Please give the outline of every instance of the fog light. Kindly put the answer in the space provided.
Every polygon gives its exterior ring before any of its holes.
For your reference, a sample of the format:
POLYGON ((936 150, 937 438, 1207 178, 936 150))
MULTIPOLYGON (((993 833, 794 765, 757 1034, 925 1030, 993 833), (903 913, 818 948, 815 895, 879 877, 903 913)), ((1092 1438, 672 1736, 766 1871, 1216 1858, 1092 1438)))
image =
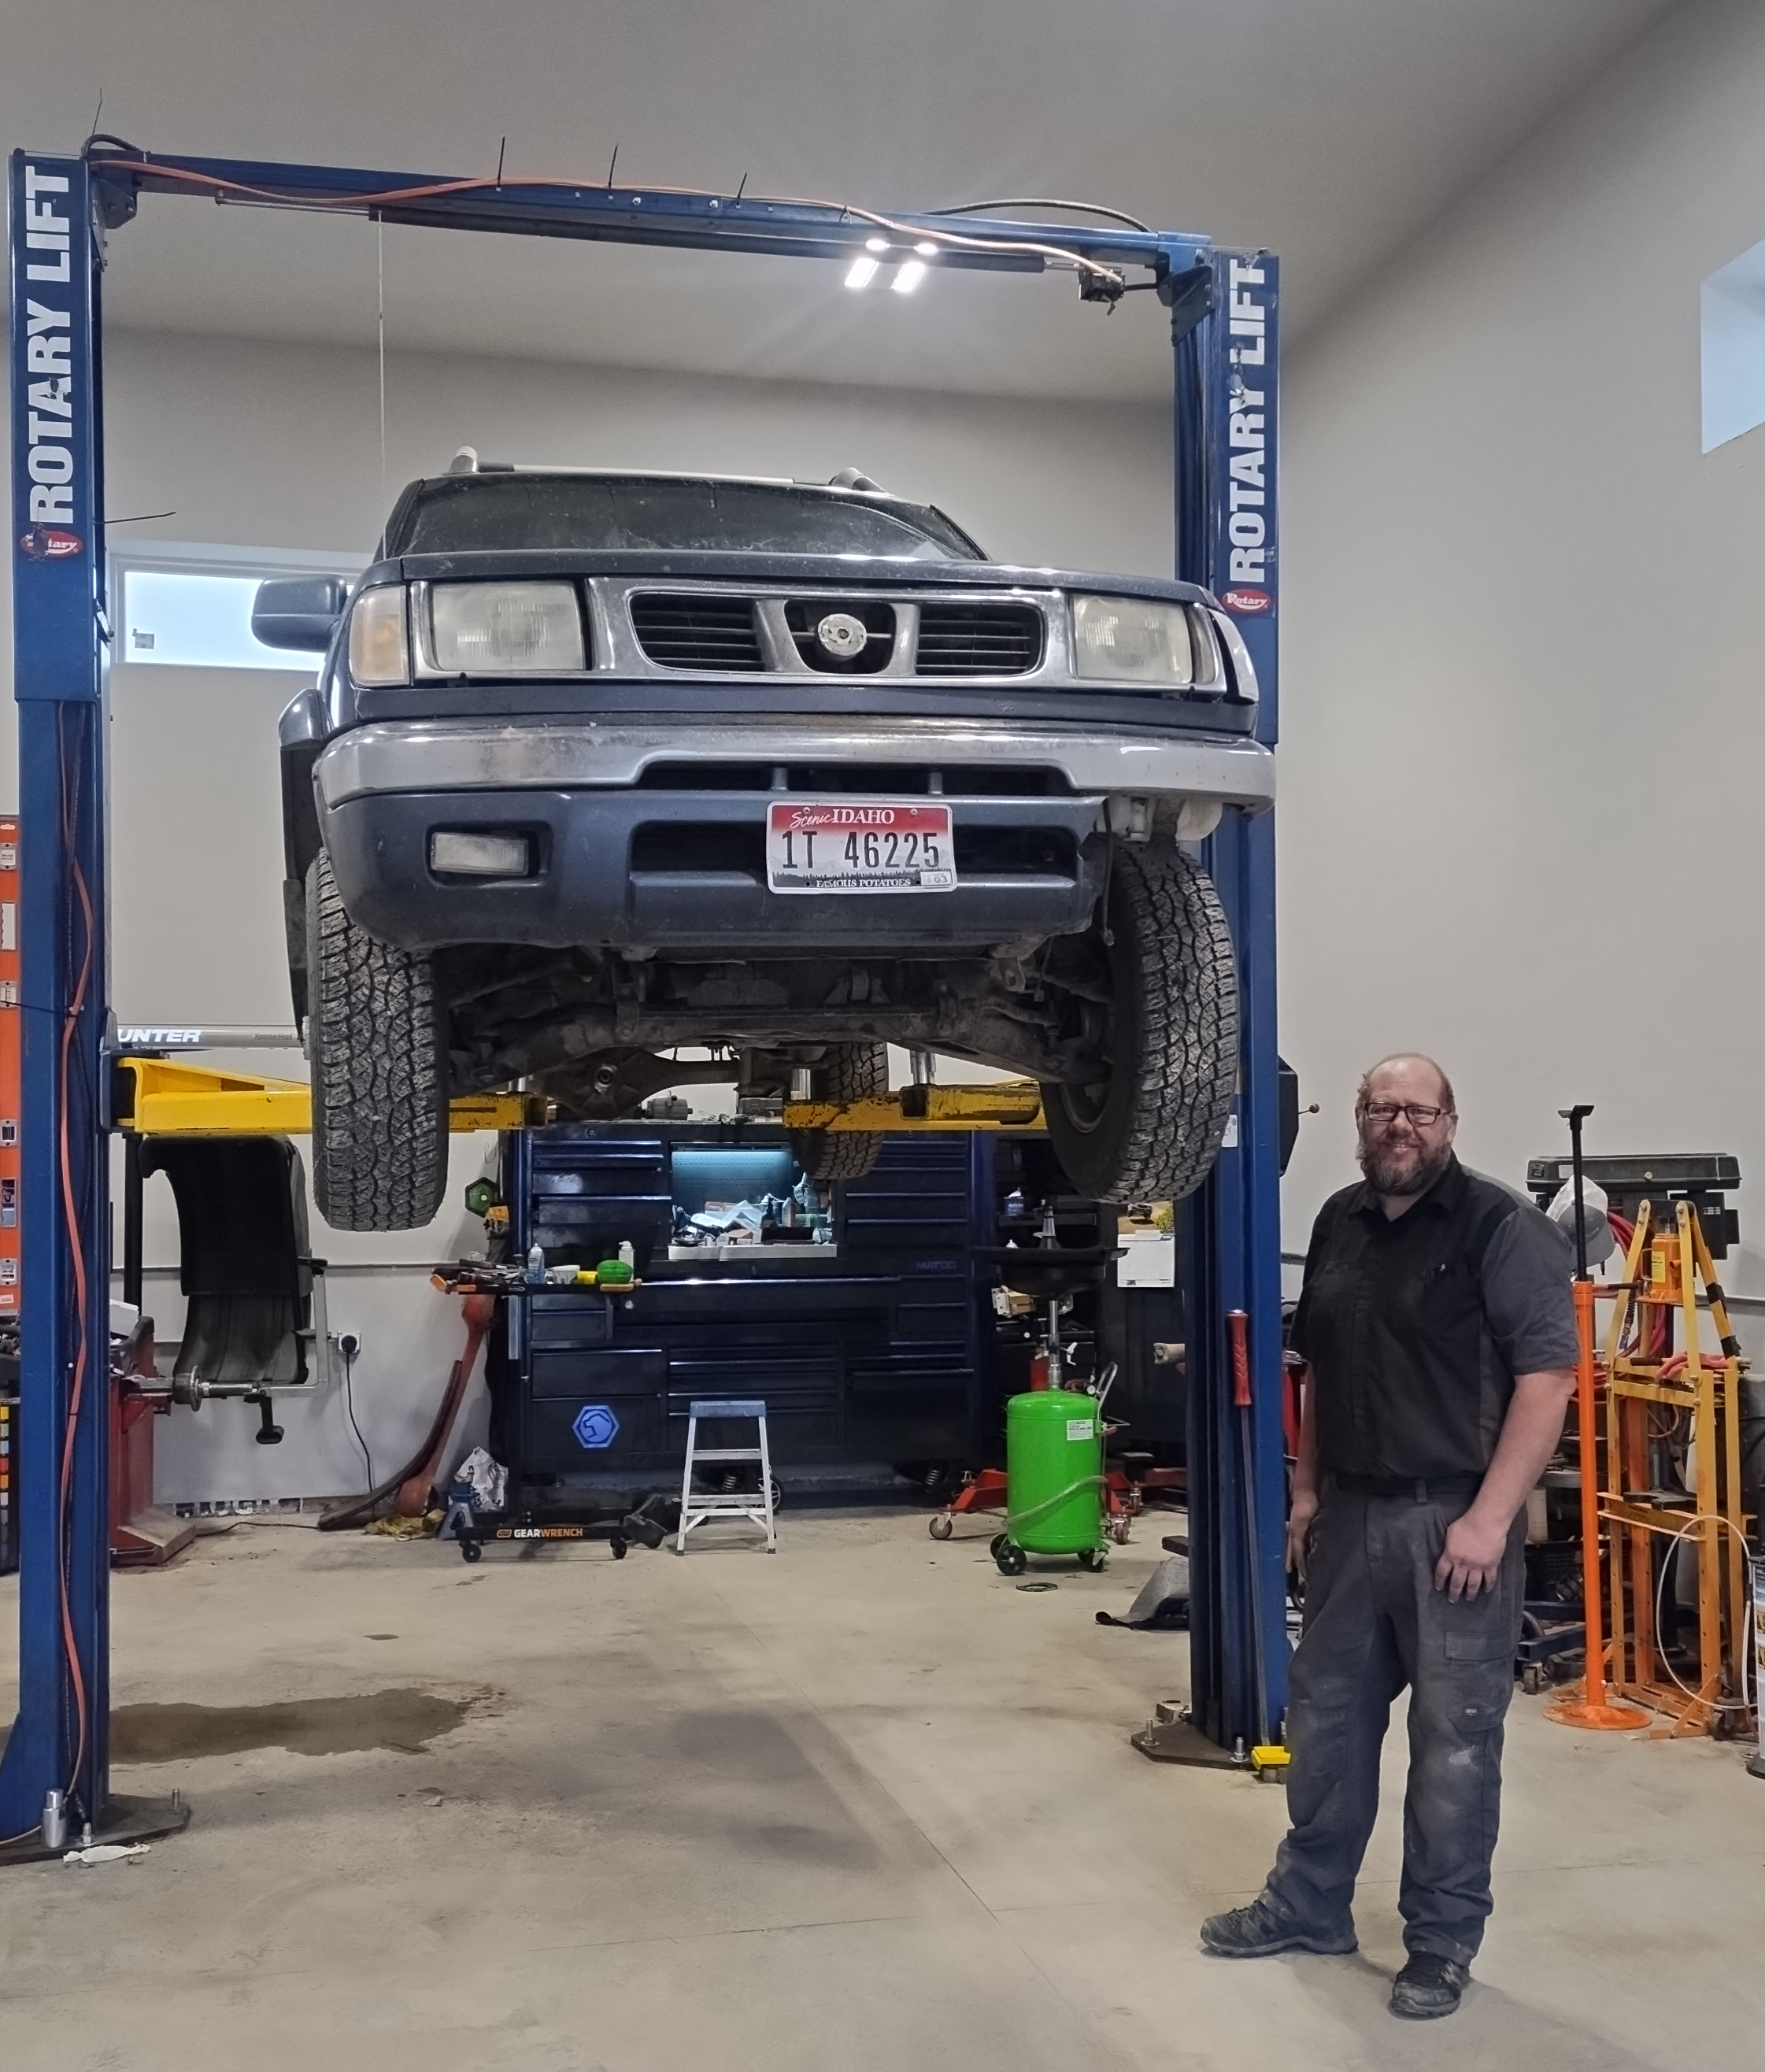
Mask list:
POLYGON ((516 834, 457 831, 432 831, 430 839, 430 866, 435 874, 502 878, 522 878, 530 874, 530 845, 527 837, 516 834))

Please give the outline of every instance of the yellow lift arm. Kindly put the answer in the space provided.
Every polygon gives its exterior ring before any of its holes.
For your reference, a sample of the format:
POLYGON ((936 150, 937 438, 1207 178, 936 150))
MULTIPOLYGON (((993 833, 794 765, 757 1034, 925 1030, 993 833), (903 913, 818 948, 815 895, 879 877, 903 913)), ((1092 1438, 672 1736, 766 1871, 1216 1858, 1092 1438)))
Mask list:
MULTIPOLYGON (((117 1123, 142 1136, 302 1135, 311 1133, 311 1096, 307 1083, 186 1064, 158 1057, 117 1057, 117 1123)), ((791 1129, 887 1133, 961 1130, 1035 1130, 1043 1126, 1039 1087, 1033 1079, 977 1085, 911 1085, 878 1097, 849 1103, 788 1102, 783 1109, 782 1123, 791 1129)), ((544 1126, 549 1116, 546 1100, 536 1094, 494 1093, 458 1096, 450 1104, 450 1128, 455 1132, 504 1131, 544 1126)))
MULTIPOLYGON (((298 1135, 311 1134, 311 1091, 305 1083, 196 1067, 154 1057, 120 1057, 113 1060, 117 1075, 117 1122, 137 1134, 154 1136, 298 1135)), ((455 1132, 500 1131, 544 1125, 547 1104, 541 1096, 519 1094, 486 1094, 459 1097, 450 1104, 450 1128, 455 1132)))
POLYGON ((1043 1126, 1040 1089, 1034 1079, 1012 1079, 987 1084, 914 1084, 874 1098, 843 1104, 787 1101, 781 1120, 791 1129, 890 1133, 911 1132, 991 1129, 1036 1130, 1043 1126))

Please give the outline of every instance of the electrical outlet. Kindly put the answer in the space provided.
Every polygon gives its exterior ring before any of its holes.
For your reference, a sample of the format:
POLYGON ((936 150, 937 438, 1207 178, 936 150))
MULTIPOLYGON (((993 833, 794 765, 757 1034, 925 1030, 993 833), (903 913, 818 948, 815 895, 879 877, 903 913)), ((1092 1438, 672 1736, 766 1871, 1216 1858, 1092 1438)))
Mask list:
POLYGON ((352 1361, 359 1357, 361 1346, 360 1334, 352 1331, 339 1334, 336 1342, 339 1351, 345 1359, 352 1361))

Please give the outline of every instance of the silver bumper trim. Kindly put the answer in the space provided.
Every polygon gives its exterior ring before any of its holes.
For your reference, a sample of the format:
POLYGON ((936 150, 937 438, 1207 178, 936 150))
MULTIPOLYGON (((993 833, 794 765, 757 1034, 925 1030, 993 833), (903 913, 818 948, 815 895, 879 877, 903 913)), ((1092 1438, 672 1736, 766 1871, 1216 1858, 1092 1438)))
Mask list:
POLYGON ((372 723, 344 732, 322 752, 315 767, 319 796, 327 810, 364 796, 407 791, 632 787, 652 763, 893 763, 921 767, 941 762, 1041 766, 1059 771, 1079 795, 1132 795, 1209 802, 1261 811, 1274 798, 1274 756, 1253 740, 1118 730, 1100 735, 1061 727, 916 719, 911 725, 771 717, 735 721, 420 721, 372 723))

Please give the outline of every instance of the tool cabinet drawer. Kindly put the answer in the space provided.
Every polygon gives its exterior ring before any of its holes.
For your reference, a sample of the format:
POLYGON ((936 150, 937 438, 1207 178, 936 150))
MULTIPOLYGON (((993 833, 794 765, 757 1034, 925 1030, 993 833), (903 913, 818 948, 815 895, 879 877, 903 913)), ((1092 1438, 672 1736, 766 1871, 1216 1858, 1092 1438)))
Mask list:
POLYGON ((530 1356, 529 1391, 535 1400, 581 1400, 601 1396, 631 1396, 648 1395, 660 1398, 665 1389, 668 1375, 668 1355, 659 1349, 618 1349, 601 1350, 537 1349, 530 1356))

